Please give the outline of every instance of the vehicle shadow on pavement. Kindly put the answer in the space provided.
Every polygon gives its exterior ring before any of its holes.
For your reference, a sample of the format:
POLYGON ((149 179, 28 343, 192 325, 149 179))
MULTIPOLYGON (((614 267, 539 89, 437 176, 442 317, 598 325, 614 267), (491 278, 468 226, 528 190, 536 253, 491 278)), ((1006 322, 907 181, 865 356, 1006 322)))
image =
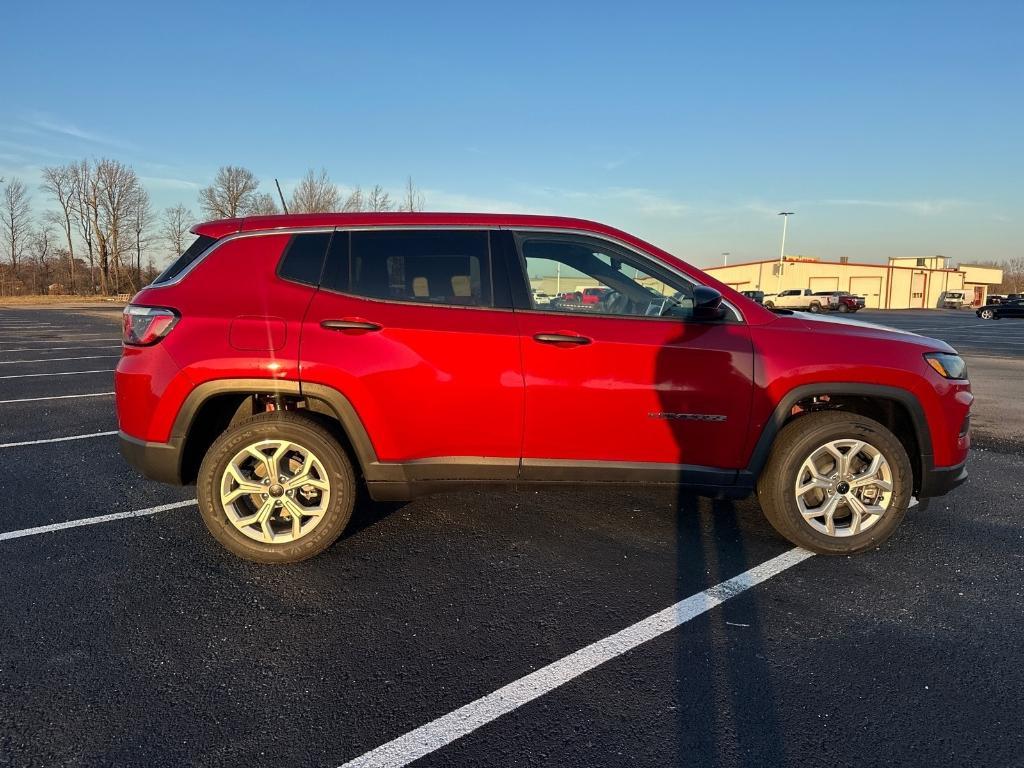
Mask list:
MULTIPOLYGON (((677 633, 676 660, 677 748, 679 766, 696 761, 703 765, 728 766, 744 764, 781 765, 786 760, 776 698, 770 675, 769 662, 756 600, 749 594, 732 599, 698 618, 677 633), (685 702, 698 702, 697 706, 686 707, 685 702)), ((747 546, 744 539, 750 532, 741 519, 744 515, 734 502, 703 499, 682 491, 676 503, 677 571, 680 575, 703 571, 709 588, 758 565, 760 559, 747 546)), ((680 601, 692 595, 692 578, 677 578, 677 596, 680 601)))

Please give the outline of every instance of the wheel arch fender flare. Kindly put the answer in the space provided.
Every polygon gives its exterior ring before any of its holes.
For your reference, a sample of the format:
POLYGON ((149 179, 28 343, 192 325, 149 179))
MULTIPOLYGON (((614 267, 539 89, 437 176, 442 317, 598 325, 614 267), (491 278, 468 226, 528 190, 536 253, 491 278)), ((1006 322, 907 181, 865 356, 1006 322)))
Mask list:
POLYGON ((922 471, 931 469, 933 452, 930 431, 923 406, 917 397, 908 390, 887 385, 859 382, 828 382, 803 385, 791 389, 780 399, 762 430, 751 454, 746 471, 755 479, 765 466, 776 437, 786 422, 794 405, 804 399, 818 395, 867 397, 894 401, 905 407, 910 414, 920 454, 920 457, 910 456, 912 463, 919 458, 922 471))
POLYGON ((343 393, 329 386, 318 384, 304 384, 296 381, 284 380, 233 378, 208 381, 196 386, 185 399, 174 422, 171 433, 171 440, 185 441, 193 427, 196 417, 204 404, 214 397, 234 394, 247 396, 262 394, 277 395, 319 402, 334 416, 347 436, 360 467, 364 471, 378 462, 373 444, 361 419, 351 402, 343 393))

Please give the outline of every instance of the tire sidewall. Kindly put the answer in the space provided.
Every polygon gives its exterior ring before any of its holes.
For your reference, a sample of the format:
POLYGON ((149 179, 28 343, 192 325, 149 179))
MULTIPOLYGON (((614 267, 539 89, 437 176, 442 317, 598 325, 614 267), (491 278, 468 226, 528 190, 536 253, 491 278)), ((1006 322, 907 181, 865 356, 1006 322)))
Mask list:
POLYGON ((758 495, 767 514, 767 505, 771 505, 773 514, 768 514, 769 520, 784 536, 800 546, 824 554, 853 554, 879 545, 892 535, 904 517, 912 495, 913 477, 910 461, 899 439, 882 425, 870 419, 853 414, 842 414, 843 419, 820 417, 833 415, 824 413, 801 417, 785 429, 802 430, 785 448, 782 455, 773 455, 765 471, 773 474, 768 484, 759 483, 758 495), (837 439, 860 439, 872 445, 885 456, 893 475, 893 498, 885 515, 869 529, 857 535, 846 537, 831 537, 812 528, 803 518, 798 508, 794 490, 797 474, 804 460, 815 450, 829 442, 837 439))
POLYGON ((307 559, 325 550, 339 537, 351 517, 356 493, 355 479, 350 461, 341 446, 318 424, 311 419, 287 413, 256 416, 225 432, 211 446, 201 465, 197 482, 199 507, 205 524, 215 538, 230 551, 243 558, 263 563, 289 563, 307 559), (323 465, 331 485, 331 500, 322 520, 311 532, 297 541, 276 545, 259 542, 238 531, 230 521, 220 501, 220 482, 228 463, 244 446, 267 439, 286 439, 313 452, 323 465))

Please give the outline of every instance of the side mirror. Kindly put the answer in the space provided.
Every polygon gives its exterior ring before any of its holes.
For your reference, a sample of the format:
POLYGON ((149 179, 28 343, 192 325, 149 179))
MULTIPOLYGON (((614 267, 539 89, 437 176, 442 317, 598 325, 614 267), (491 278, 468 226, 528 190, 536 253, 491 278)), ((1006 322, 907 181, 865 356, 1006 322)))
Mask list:
POLYGON ((722 294, 715 289, 705 286, 695 286, 693 293, 693 320, 720 320, 725 314, 725 309, 722 305, 722 294))

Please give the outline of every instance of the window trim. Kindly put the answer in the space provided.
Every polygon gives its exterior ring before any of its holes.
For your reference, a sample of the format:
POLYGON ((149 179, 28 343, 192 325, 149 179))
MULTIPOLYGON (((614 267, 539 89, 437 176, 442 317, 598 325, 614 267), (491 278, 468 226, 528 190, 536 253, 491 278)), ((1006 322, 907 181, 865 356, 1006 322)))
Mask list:
MULTIPOLYGON (((588 317, 592 318, 645 320, 663 322, 709 324, 746 324, 746 318, 736 305, 724 297, 722 303, 734 313, 736 319, 727 318, 720 320, 700 320, 668 316, 623 315, 585 312, 567 312, 535 308, 529 300, 529 277, 519 240, 522 233, 539 234, 551 234, 581 237, 611 244, 635 257, 643 265, 653 265, 653 277, 659 270, 688 283, 693 287, 706 285, 654 256, 614 237, 585 230, 538 227, 503 227, 499 229, 512 232, 518 275, 518 281, 514 275, 509 277, 520 284, 520 291, 525 286, 527 306, 522 307, 516 306, 515 311, 528 312, 557 317, 588 317)), ((515 303, 515 289, 512 296, 515 303)), ((510 262, 509 269, 513 269, 510 262)))

